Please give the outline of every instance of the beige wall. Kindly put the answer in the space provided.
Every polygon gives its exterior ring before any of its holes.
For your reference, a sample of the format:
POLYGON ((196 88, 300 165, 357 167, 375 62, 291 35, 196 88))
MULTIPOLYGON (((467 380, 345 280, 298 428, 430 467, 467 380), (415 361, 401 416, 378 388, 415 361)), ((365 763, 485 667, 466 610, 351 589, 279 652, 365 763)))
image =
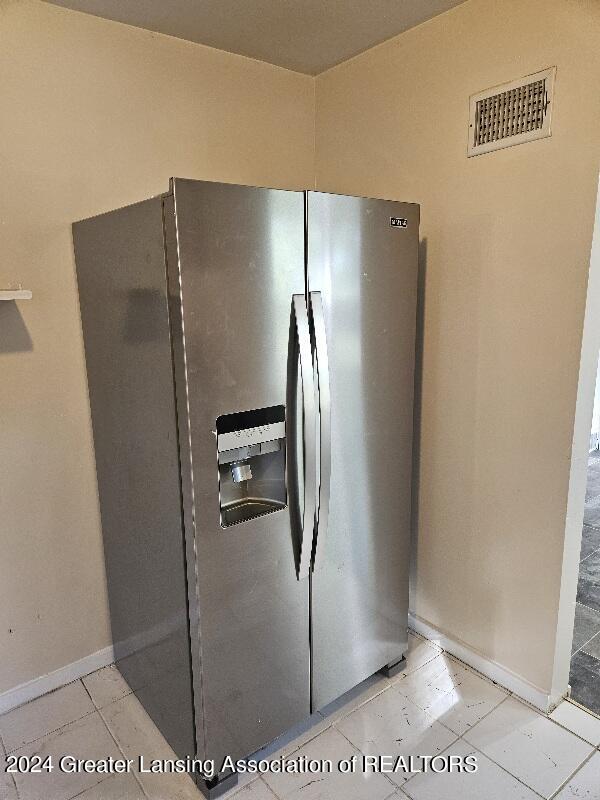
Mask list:
POLYGON ((229 54, 35 2, 2 1, 0 9, 0 288, 14 280, 33 290, 32 302, 0 303, 0 693, 103 648, 110 642, 89 416, 70 232, 70 222, 165 191, 170 175, 286 187, 303 187, 313 180, 314 83, 311 78, 229 54))
POLYGON ((594 0, 473 0, 317 77, 316 163, 318 189, 400 198, 421 203, 425 295, 417 543, 412 608, 419 617, 547 692, 551 689, 577 380, 597 181, 600 120, 600 4, 594 0), (468 95, 553 65, 558 66, 552 138, 470 159, 466 158, 468 95))

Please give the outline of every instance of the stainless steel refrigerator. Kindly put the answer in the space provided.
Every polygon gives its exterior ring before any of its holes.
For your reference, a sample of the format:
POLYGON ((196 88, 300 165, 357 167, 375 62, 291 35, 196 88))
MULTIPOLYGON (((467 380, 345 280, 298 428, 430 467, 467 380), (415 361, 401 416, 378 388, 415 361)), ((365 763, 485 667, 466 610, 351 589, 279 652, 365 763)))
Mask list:
POLYGON ((115 658, 124 676, 177 754, 220 760, 250 755, 377 671, 397 666, 406 652, 411 489, 414 354, 419 208, 414 204, 309 191, 289 191, 174 178, 166 194, 74 224, 73 230, 92 419, 115 658))

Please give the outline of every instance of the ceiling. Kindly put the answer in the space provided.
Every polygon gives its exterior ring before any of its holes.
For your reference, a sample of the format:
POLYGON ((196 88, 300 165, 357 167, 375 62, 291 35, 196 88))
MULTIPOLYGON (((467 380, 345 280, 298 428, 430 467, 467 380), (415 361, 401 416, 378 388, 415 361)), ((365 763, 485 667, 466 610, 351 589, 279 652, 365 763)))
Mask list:
POLYGON ((460 4, 463 0, 49 0, 54 4, 260 60, 310 75, 315 75, 369 48, 460 4))

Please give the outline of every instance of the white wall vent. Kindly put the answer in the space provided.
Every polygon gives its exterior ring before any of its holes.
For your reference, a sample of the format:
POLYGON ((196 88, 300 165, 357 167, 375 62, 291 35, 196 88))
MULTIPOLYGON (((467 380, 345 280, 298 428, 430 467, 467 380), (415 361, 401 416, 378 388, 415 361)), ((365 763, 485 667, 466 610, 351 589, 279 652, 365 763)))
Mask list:
POLYGON ((483 91, 470 97, 468 157, 550 136, 551 132, 550 126, 555 72, 555 66, 512 82, 483 91))

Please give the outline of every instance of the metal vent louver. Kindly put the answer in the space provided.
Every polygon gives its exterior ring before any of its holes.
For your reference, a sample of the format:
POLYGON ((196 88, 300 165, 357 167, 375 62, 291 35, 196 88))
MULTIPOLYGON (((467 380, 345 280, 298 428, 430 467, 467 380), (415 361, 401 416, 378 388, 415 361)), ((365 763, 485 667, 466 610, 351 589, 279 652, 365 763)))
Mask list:
POLYGON ((543 71, 471 96, 470 105, 468 156, 473 156, 551 135, 550 126, 555 67, 543 71))

